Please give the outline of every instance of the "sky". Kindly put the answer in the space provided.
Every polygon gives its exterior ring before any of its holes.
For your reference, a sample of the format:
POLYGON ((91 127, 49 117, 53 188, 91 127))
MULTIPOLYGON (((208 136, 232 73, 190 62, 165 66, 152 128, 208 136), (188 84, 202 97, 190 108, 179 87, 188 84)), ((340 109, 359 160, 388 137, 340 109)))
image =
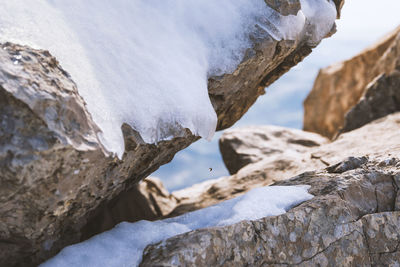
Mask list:
MULTIPOLYGON (((266 89, 266 94, 258 98, 257 102, 248 111, 233 127, 234 128, 252 125, 264 125, 269 124, 301 129, 303 120, 303 101, 310 91, 320 68, 326 67, 334 63, 351 58, 373 44, 388 33, 400 25, 400 0, 347 0, 342 10, 341 19, 337 21, 337 34, 325 40, 314 50, 312 54, 273 84, 266 89)), ((170 191, 178 190, 196 183, 223 176, 228 174, 219 152, 218 140, 222 133, 217 132, 211 142, 201 140, 193 144, 188 148, 176 154, 174 160, 161 168, 151 176, 159 177, 170 191)))

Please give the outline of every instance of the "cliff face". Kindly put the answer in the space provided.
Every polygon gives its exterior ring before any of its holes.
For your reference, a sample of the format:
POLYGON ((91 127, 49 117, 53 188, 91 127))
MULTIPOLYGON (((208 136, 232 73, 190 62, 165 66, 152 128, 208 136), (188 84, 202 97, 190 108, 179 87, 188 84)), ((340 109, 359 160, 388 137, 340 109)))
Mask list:
POLYGON ((304 130, 318 133, 329 138, 335 137, 339 132, 348 131, 361 126, 370 121, 399 110, 398 84, 400 63, 399 59, 400 47, 400 29, 399 27, 382 40, 351 59, 333 65, 321 70, 314 84, 314 87, 304 103, 304 130), (369 114, 366 116, 360 116, 364 113, 369 114))
MULTIPOLYGON (((199 139, 188 132, 182 137, 154 144, 145 144, 137 133, 127 125, 122 126, 125 143, 125 151, 122 160, 105 153, 97 135, 99 130, 91 118, 71 78, 48 52, 14 44, 1 44, 0 55, 0 160, 0 215, 2 219, 0 225, 0 265, 11 266, 25 266, 34 265, 50 257, 67 245, 77 242, 101 231, 109 229, 122 220, 133 220, 130 215, 116 216, 107 222, 103 219, 106 212, 132 190, 137 190, 137 183, 173 158, 174 154, 199 139), (103 220, 102 227, 93 228, 97 220, 103 220)), ((209 78, 208 85, 210 98, 218 116, 218 129, 229 127, 240 118, 263 92, 265 87, 277 79, 311 52, 314 45, 306 39, 277 41, 261 29, 252 34, 252 48, 247 51, 245 58, 233 73, 209 78)), ((284 0, 267 3, 284 15, 295 13, 299 10, 299 1, 284 0)))

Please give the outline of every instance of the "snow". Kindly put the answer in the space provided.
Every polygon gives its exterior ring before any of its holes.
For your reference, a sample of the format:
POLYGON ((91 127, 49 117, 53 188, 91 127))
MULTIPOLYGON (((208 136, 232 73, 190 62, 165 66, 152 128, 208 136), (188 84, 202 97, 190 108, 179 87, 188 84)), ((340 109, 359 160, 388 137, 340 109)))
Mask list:
POLYGON ((332 1, 308 0, 300 0, 302 11, 308 21, 307 25, 308 29, 306 33, 306 37, 310 45, 314 45, 318 44, 321 40, 332 28, 337 15, 336 7, 332 1))
POLYGON ((245 220, 256 220, 268 216, 273 216, 283 214, 292 207, 312 198, 313 196, 308 193, 309 186, 268 186, 270 187, 257 188, 250 191, 244 195, 207 208, 185 214, 178 217, 153 222, 143 221, 132 223, 122 222, 113 229, 104 233, 98 235, 84 242, 64 248, 58 255, 41 265, 43 267, 57 267, 82 266, 88 267, 106 266, 110 267, 115 266, 136 266, 140 263, 143 251, 146 246, 150 244, 159 242, 173 236, 201 228, 230 225, 245 220))
POLYGON ((207 83, 208 77, 232 72, 241 61, 247 48, 251 48, 250 33, 255 31, 256 23, 277 40, 288 39, 298 40, 303 37, 305 27, 311 31, 306 30, 312 43, 318 42, 330 29, 334 22, 336 13, 331 0, 300 0, 303 8, 297 15, 283 16, 267 6, 263 0, 92 0, 0 0, 0 42, 9 41, 49 50, 60 62, 63 68, 70 73, 86 103, 89 111, 102 131, 100 137, 106 149, 122 157, 124 146, 121 125, 125 122, 138 131, 145 142, 152 143, 182 135, 184 127, 190 129, 193 134, 210 139, 215 132, 217 117, 208 96, 207 83))

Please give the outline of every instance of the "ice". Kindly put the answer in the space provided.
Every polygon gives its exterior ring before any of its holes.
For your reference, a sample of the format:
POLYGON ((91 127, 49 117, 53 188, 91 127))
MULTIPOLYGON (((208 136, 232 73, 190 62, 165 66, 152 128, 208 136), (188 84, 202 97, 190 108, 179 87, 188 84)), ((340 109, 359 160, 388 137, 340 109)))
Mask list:
POLYGON ((308 39, 308 43, 312 45, 318 44, 325 35, 332 29, 337 13, 335 5, 332 1, 322 0, 300 0, 302 11, 308 21, 307 26, 309 27, 306 34, 308 39))
POLYGON ((307 33, 312 43, 318 42, 330 29, 334 22, 334 6, 331 0, 301 0, 303 8, 297 15, 283 16, 267 6, 263 0, 84 0, 0 0, 0 42, 9 41, 49 50, 60 62, 63 68, 70 73, 84 99, 93 118, 103 132, 99 135, 106 149, 121 156, 124 150, 123 136, 120 127, 125 122, 138 131, 145 142, 152 143, 182 135, 184 127, 190 129, 193 134, 210 139, 215 132, 217 117, 209 99, 207 87, 207 77, 232 72, 244 57, 246 49, 251 48, 250 33, 255 31, 256 23, 277 40, 288 39, 298 40, 303 37, 305 27, 311 28, 307 33))
POLYGON ((109 267, 116 266, 136 266, 140 263, 143 250, 147 245, 161 241, 173 236, 201 228, 230 225, 245 220, 254 220, 269 216, 273 216, 283 214, 292 207, 312 198, 313 196, 308 193, 309 186, 272 186, 254 189, 244 195, 207 208, 185 214, 181 216, 160 221, 151 222, 147 221, 141 221, 134 223, 121 223, 113 229, 109 231, 98 235, 84 242, 64 248, 58 255, 41 265, 43 267, 59 267, 80 266, 90 267, 105 266, 109 267))

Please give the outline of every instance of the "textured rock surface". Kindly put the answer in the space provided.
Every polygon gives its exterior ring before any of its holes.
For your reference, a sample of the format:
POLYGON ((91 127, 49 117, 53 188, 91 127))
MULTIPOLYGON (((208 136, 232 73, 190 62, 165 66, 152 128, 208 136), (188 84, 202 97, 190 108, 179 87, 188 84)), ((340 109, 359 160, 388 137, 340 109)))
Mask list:
MULTIPOLYGON (((210 180, 179 191, 173 192, 173 196, 178 200, 177 205, 173 211, 169 216, 175 216, 183 213, 212 205, 224 200, 232 198, 242 194, 254 188, 269 185, 276 182, 288 179, 294 176, 307 171, 312 171, 333 165, 349 157, 357 157, 368 156, 377 160, 382 160, 385 158, 400 152, 400 112, 375 121, 353 131, 343 134, 334 142, 315 147, 304 148, 304 153, 290 151, 276 152, 271 156, 266 153, 263 159, 247 165, 241 169, 234 175, 220 178, 216 180, 210 180)), ((254 128, 246 128, 230 131, 229 136, 235 136, 235 131, 239 137, 244 137, 243 132, 247 130, 251 136, 251 131, 257 132, 262 128, 266 136, 276 132, 277 128, 261 127, 260 129, 254 128), (266 129, 274 129, 270 132, 265 131, 266 129)), ((268 140, 259 139, 260 150, 256 153, 262 153, 262 148, 267 147, 271 144, 268 140)), ((298 136, 298 130, 293 130, 295 135, 298 136)), ((281 128, 289 133, 290 129, 281 128)))
POLYGON ((219 141, 219 146, 225 165, 232 175, 248 164, 257 162, 267 157, 272 158, 277 155, 280 158, 284 158, 283 154, 293 157, 298 157, 312 147, 316 147, 328 142, 326 138, 314 133, 310 133, 298 130, 274 126, 256 126, 229 130, 224 132, 219 141))
POLYGON ((101 208, 101 213, 97 214, 82 230, 82 239, 84 240, 96 234, 104 231, 104 229, 109 229, 123 221, 135 222, 143 219, 150 220, 156 220, 169 214, 177 206, 177 199, 167 191, 159 178, 148 177, 142 181, 131 189, 120 194, 111 201, 107 203, 107 206, 101 208))
POLYGON ((315 132, 328 137, 332 138, 344 127, 345 131, 353 129, 362 125, 374 119, 391 113, 393 109, 399 110, 397 100, 390 101, 389 98, 393 92, 398 92, 399 77, 398 73, 400 66, 400 27, 399 27, 375 45, 367 49, 351 59, 343 62, 338 63, 321 70, 314 84, 314 87, 304 103, 304 130, 315 132), (352 109, 357 109, 353 112, 365 111, 369 109, 369 117, 364 118, 355 114, 345 115, 352 109), (376 94, 384 95, 385 102, 382 102, 382 97, 376 94), (379 88, 379 93, 373 88, 379 88), (389 87, 382 91, 382 87, 389 87))
POLYGON ((199 230, 180 235, 147 247, 144 252, 141 266, 286 266, 290 265, 303 266, 398 266, 400 262, 400 212, 398 208, 399 197, 400 169, 399 151, 397 148, 395 157, 382 156, 387 158, 383 161, 372 160, 365 157, 348 159, 338 164, 321 171, 307 172, 287 181, 277 183, 277 185, 289 185, 306 184, 311 185, 310 193, 316 197, 279 216, 269 217, 254 221, 245 221, 229 226, 199 230))
MULTIPOLYGON (((122 161, 110 155, 106 156, 97 138, 97 127, 93 124, 73 81, 49 53, 13 44, 1 44, 0 51, 0 169, 0 266, 27 266, 34 265, 50 257, 67 245, 77 242, 99 231, 106 230, 122 220, 131 220, 131 215, 116 216, 110 220, 109 208, 134 188, 138 182, 172 159, 175 153, 198 139, 190 134, 156 145, 144 144, 136 132, 126 125, 122 125, 125 141, 125 151, 122 161), (98 228, 89 227, 97 224, 98 228)), ((276 41, 261 29, 252 35, 253 47, 248 51, 244 60, 233 73, 209 79, 209 94, 214 107, 218 115, 218 129, 223 129, 230 126, 239 119, 264 91, 264 87, 274 81, 309 54, 312 48, 306 40, 288 41, 276 41)), ((283 13, 295 12, 296 4, 276 7, 283 13)))
MULTIPOLYGON (((360 127, 375 119, 383 117, 396 111, 400 111, 400 71, 393 71, 391 74, 387 75, 384 74, 376 78, 377 79, 370 83, 360 101, 353 107, 349 110, 345 116, 344 124, 339 133, 347 132, 360 127)), ((400 69, 400 59, 398 67, 400 69)))

